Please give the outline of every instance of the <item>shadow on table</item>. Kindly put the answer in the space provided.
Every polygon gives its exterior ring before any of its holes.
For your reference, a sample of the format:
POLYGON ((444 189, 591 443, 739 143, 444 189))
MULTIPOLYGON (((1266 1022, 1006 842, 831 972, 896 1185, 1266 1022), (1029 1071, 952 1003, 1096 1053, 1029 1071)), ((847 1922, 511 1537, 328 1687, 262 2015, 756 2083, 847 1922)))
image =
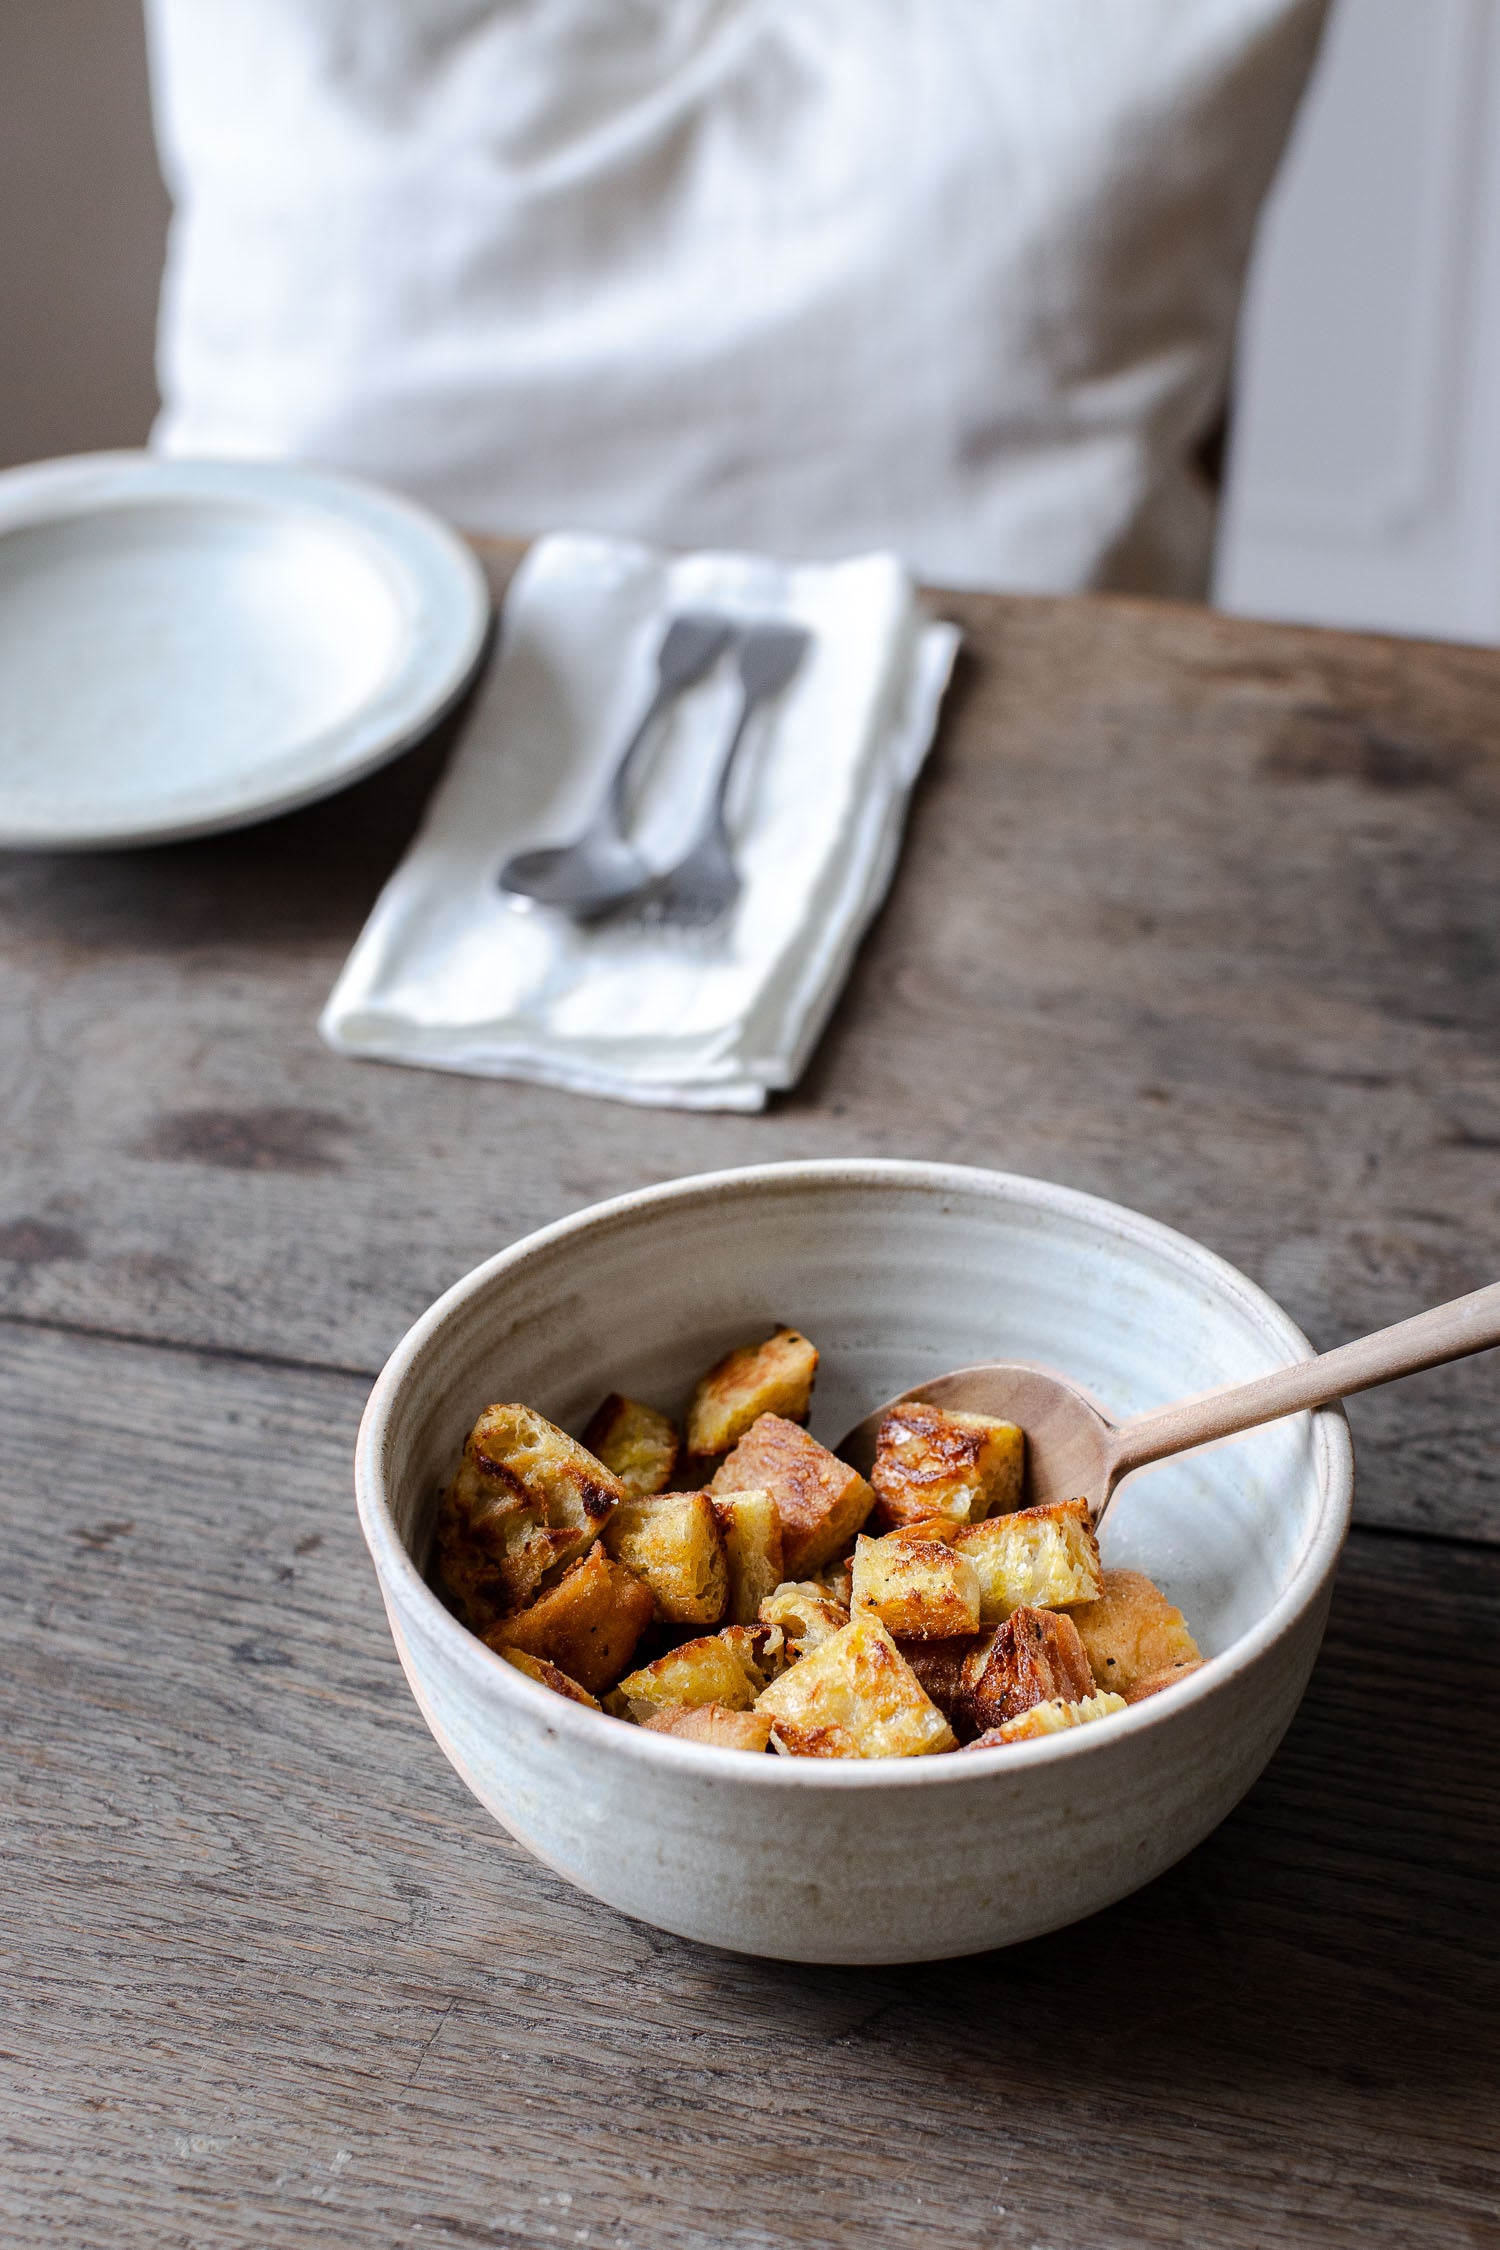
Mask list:
POLYGON ((1344 1571, 1323 1655, 1302 1709, 1268 1774, 1226 1824, 1183 1863, 1134 1898, 1080 1926, 1005 1952, 916 1968, 850 1971, 735 1964, 731 1978, 753 1980, 763 2023, 782 2005, 804 2033, 822 1995, 841 2047, 860 2042, 892 2102, 917 2102, 936 2074, 984 2109, 1085 2091, 1190 2104, 1211 2089, 1257 2103, 1314 2081, 1359 2097, 1400 2090, 1404 2102, 1487 2106, 1499 2059, 1495 1923, 1488 1902, 1500 1822, 1500 1687, 1480 1656, 1494 1625, 1479 1597, 1497 1577, 1494 1557, 1366 1534, 1344 1571))
POLYGON ((0 854, 0 906, 13 925, 37 942, 90 948, 106 945, 155 952, 234 943, 263 947, 352 944, 381 886, 408 845, 447 759, 470 715, 487 663, 452 711, 434 729, 383 769, 337 794, 287 815, 218 836, 138 850, 73 854, 0 854))

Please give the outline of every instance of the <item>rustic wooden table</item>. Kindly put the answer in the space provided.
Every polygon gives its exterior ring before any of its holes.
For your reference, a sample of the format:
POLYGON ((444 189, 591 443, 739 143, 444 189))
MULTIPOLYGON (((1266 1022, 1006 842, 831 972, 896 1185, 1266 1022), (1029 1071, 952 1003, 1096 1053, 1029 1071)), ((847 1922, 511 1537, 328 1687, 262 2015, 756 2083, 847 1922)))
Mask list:
POLYGON ((1204 1238, 1272 1289, 1323 1346, 1493 1278, 1500 1261, 1500 657, 1246 624, 1166 605, 961 598, 967 653, 894 892, 802 1089, 757 1119, 654 1113, 332 1058, 312 1031, 318 1007, 440 764, 440 741, 331 804, 229 839, 123 857, 3 861, 6 1158, 0 1214, 5 1651, 3 2239, 153 2250, 277 2244, 584 2244, 664 2250, 835 2244, 1141 2250, 1143 2246, 1500 2246, 1495 2095, 1500 1441, 1496 1366, 1482 1360, 1355 1403, 1360 1511, 1311 1694, 1268 1775, 1213 1840, 1145 1893, 1082 1927, 997 1956, 918 1969, 818 1970, 719 1957, 598 1910, 510 1846, 443 1764, 402 1683, 352 1516, 349 1451, 368 1382, 408 1320, 467 1265, 543 1219, 638 1182, 740 1161, 840 1152, 905 1153, 1041 1172, 1136 1204, 1204 1238))

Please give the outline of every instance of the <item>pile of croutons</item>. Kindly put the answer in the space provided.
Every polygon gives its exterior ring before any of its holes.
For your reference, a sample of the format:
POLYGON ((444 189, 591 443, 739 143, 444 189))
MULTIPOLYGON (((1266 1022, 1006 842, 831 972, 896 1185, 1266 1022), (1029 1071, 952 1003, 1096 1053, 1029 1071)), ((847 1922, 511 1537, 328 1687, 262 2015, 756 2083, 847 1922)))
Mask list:
POLYGON ((699 1381, 682 1435, 668 1415, 615 1393, 603 1402, 579 1442, 524 1405, 490 1405, 477 1420, 438 1513, 435 1562, 441 1587, 461 1620, 526 1675, 578 1703, 654 1730, 727 1748, 808 1757, 889 1757, 1011 1744, 1102 1719, 1178 1680, 1202 1661, 1180 1612, 1139 1572, 1104 1570, 1085 1501, 1023 1509, 1024 1433, 1012 1424, 913 1402, 886 1414, 868 1482, 805 1430, 819 1353, 798 1331, 783 1327, 763 1343, 734 1350, 699 1381))

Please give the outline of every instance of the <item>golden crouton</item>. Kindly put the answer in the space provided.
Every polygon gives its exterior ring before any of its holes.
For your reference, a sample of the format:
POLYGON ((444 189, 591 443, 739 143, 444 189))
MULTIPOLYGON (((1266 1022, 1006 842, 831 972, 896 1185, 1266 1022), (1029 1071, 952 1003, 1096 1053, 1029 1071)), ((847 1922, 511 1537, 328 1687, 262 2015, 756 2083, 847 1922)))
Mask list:
POLYGON ((969 1667, 988 1653, 994 1635, 988 1630, 943 1640, 899 1639, 897 1645, 930 1699, 940 1708, 962 1735, 972 1731, 965 1720, 965 1700, 969 1683, 969 1667))
POLYGON ((852 1601, 852 1554, 837 1558, 811 1574, 811 1583, 829 1600, 848 1610, 852 1601))
POLYGON ((498 1652, 508 1663, 538 1683, 571 1700, 597 1711, 602 1708, 595 1697, 555 1665, 514 1648, 501 1648, 498 1652))
POLYGON ((661 1492, 668 1486, 677 1462, 680 1440, 676 1426, 669 1417, 648 1405, 613 1392, 599 1406, 584 1432, 582 1441, 622 1483, 631 1497, 642 1498, 661 1492))
POLYGON ((980 1580, 971 1561, 944 1542, 917 1539, 908 1534, 875 1539, 859 1536, 853 1560, 851 1613, 873 1610, 893 1635, 939 1640, 975 1632, 981 1616, 980 1580))
POLYGON ((435 1550, 437 1580, 458 1617, 473 1633, 481 1635, 515 1606, 506 1580, 488 1551, 466 1535, 465 1520, 451 1486, 442 1499, 437 1524, 435 1550))
POLYGON ((1135 1705, 1203 1668, 1203 1659, 1189 1660, 1162 1670, 1142 1675, 1120 1691, 1127 1705, 1135 1705))
POLYGON ((774 1498, 767 1492, 750 1490, 711 1500, 723 1539, 728 1571, 729 1592, 726 1614, 734 1622, 748 1626, 756 1621, 761 1602, 784 1580, 784 1554, 780 1515, 774 1498))
POLYGON ((583 1446, 524 1405, 500 1404, 487 1407, 468 1436, 458 1471, 442 1501, 437 1530, 437 1557, 445 1583, 473 1628, 480 1630, 527 1602, 546 1574, 585 1551, 626 1495, 622 1483, 583 1446))
POLYGON ((734 1710, 749 1709, 757 1694, 738 1649, 718 1635, 688 1641, 622 1679, 605 1706, 616 1715, 642 1721, 654 1711, 667 1706, 694 1706, 717 1703, 734 1710))
POLYGON ((761 1603, 760 1624, 781 1630, 787 1663, 805 1657, 848 1626, 851 1612, 825 1595, 816 1583, 784 1583, 761 1603))
POLYGON ((1094 1681, 1076 1631, 1068 1615, 1023 1607, 1001 1626, 966 1637, 924 1642, 915 1638, 902 1640, 900 1647, 929 1697, 943 1710, 964 1739, 993 1728, 1046 1700, 1080 1701, 1094 1692, 1094 1681))
POLYGON ((751 1625, 730 1625, 722 1629, 717 1638, 729 1647, 744 1671, 753 1695, 758 1695, 765 1686, 783 1670, 788 1659, 786 1639, 780 1627, 756 1623, 751 1625))
POLYGON ((1097 1721, 1127 1708, 1125 1699, 1112 1693, 1101 1692, 1074 1702, 1053 1699, 1035 1705, 1025 1712, 978 1737, 968 1748, 986 1748, 1040 1738, 1097 1721))
POLYGON ((1098 1546, 1087 1501, 1079 1499, 997 1516, 955 1531, 953 1547, 973 1563, 980 1583, 983 1623, 1001 1622, 1020 1606, 1063 1608, 1097 1599, 1101 1586, 1098 1546))
POLYGON ((998 1727, 1039 1703, 1052 1700, 1079 1702, 1094 1693, 1094 1680, 1077 1631, 1068 1615, 1024 1606, 996 1629, 987 1649, 968 1661, 962 1707, 964 1722, 978 1732, 998 1727))
POLYGON ((762 1753, 768 1749, 772 1724, 770 1714, 751 1710, 733 1710, 715 1702, 694 1706, 663 1706, 640 1721, 647 1729, 719 1747, 762 1753))
POLYGON ((881 1426, 870 1480, 878 1501, 878 1522, 886 1529, 937 1515, 971 1523, 1020 1504, 1024 1450, 1023 1434, 1015 1424, 911 1401, 890 1410, 881 1426))
POLYGON ((765 1690, 755 1708, 771 1714, 773 1746, 784 1755, 855 1758, 919 1755, 952 1749, 956 1740, 945 1718, 927 1696, 878 1617, 864 1612, 814 1652, 802 1659, 765 1690))
POLYGON ((711 1489, 716 1501, 745 1490, 768 1490, 776 1503, 782 1527, 785 1571, 797 1581, 831 1560, 862 1526, 875 1500, 865 1479, 793 1423, 771 1412, 761 1415, 716 1472, 711 1489))
POLYGON ((1124 1693, 1138 1680, 1200 1661, 1201 1654, 1180 1612, 1146 1575, 1134 1571, 1112 1569, 1105 1571, 1099 1598, 1072 1613, 1098 1686, 1124 1693))
POLYGON ((610 1559, 600 1543, 586 1557, 570 1566, 558 1583, 540 1595, 528 1610, 502 1620, 483 1637, 501 1655, 513 1649, 550 1663, 596 1695, 616 1681, 633 1654, 638 1639, 655 1614, 653 1592, 625 1566, 610 1559))
POLYGON ((687 1444, 692 1454, 711 1457, 726 1453, 762 1414, 771 1413, 798 1422, 806 1420, 819 1355, 811 1343, 794 1329, 781 1328, 764 1343, 733 1350, 699 1381, 688 1415, 687 1444))
POLYGON ((683 1493, 623 1501, 603 1534, 607 1552, 633 1570, 654 1592, 657 1620, 668 1623, 714 1625, 724 1616, 729 1584, 724 1544, 714 1509, 704 1493, 683 1493))

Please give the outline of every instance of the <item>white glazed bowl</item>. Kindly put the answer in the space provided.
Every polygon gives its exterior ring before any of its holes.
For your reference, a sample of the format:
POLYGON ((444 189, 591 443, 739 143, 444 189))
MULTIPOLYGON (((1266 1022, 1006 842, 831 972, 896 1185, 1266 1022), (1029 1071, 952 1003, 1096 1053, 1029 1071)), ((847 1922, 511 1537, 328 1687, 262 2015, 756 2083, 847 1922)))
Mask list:
POLYGON ((598 1205, 527 1237, 460 1280, 408 1333, 375 1385, 359 1434, 358 1505, 402 1665, 431 1731, 472 1792, 514 1837, 569 1880, 626 1913, 680 1934, 744 1953, 827 1962, 887 1962, 953 1956, 1025 1939, 1093 1912, 1145 1883, 1205 1838, 1261 1773, 1295 1710, 1316 1654, 1352 1500, 1352 1448, 1341 1411, 1305 1415, 1144 1474, 1121 1492, 1104 1526, 1105 1562, 1145 1569, 1181 1604, 1210 1662, 1184 1682, 1100 1726, 1011 1748, 910 1760, 831 1762, 748 1757, 635 1729, 572 1704, 525 1678, 457 1624, 422 1578, 435 1499, 479 1410, 494 1399, 523 1400, 573 1430, 612 1387, 680 1411, 697 1373, 729 1347, 784 1320, 809 1333, 823 1353, 811 1428, 827 1443, 893 1392, 930 1374, 985 1358, 1030 1359, 1071 1375, 1118 1417, 1309 1356, 1306 1339, 1267 1295, 1194 1241, 1119 1206, 1027 1177, 921 1163, 836 1160, 771 1166, 690 1178, 598 1205))

